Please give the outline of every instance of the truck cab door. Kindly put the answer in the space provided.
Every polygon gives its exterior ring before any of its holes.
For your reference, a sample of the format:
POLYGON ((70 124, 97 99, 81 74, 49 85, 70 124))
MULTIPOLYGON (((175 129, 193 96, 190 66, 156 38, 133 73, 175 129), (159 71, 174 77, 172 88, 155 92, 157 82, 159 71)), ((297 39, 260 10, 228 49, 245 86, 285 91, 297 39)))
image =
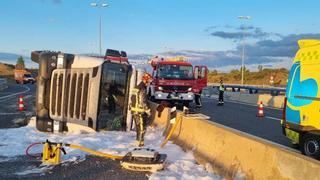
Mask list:
POLYGON ((195 82, 194 87, 195 89, 199 89, 200 93, 202 89, 207 86, 208 74, 208 68, 205 66, 195 66, 194 68, 194 72, 195 82))

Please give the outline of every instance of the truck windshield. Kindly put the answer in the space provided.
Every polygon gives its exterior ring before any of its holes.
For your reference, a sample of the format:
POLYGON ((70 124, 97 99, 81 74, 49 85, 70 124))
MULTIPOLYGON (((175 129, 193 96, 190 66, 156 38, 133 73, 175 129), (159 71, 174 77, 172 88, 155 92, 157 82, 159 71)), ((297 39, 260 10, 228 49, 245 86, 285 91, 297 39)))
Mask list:
POLYGON ((126 66, 128 65, 107 62, 105 62, 102 68, 102 72, 100 90, 100 96, 99 119, 99 128, 106 128, 111 130, 115 130, 121 128, 124 124, 126 108, 127 83, 130 67, 126 66))
POLYGON ((185 80, 189 79, 193 79, 193 70, 192 66, 182 65, 163 64, 162 64, 158 65, 157 73, 157 77, 159 78, 170 79, 181 79, 185 80))

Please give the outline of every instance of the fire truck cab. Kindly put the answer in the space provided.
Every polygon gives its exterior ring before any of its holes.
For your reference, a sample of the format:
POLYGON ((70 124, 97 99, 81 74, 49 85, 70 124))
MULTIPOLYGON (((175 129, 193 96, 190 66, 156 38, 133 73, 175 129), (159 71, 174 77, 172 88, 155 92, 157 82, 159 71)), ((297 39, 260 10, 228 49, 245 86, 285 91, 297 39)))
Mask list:
POLYGON ((203 88, 207 86, 207 75, 208 71, 206 66, 197 66, 193 67, 191 63, 187 61, 184 57, 178 56, 178 57, 163 59, 165 58, 153 57, 149 62, 153 69, 152 75, 153 77, 152 81, 148 89, 148 93, 152 101, 160 101, 164 100, 173 103, 181 103, 185 106, 188 106, 190 102, 194 100, 195 93, 201 94, 203 88))

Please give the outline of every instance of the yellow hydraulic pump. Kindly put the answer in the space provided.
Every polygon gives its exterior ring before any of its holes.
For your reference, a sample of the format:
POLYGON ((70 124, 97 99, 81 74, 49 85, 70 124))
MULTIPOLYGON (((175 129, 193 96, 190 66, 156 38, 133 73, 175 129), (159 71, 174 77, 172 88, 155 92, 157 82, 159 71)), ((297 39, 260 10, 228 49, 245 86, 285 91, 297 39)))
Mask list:
POLYGON ((61 159, 61 150, 65 155, 66 153, 63 147, 62 148, 62 143, 53 143, 46 140, 46 142, 44 142, 42 158, 42 162, 45 164, 52 164, 56 165, 60 163, 61 159))

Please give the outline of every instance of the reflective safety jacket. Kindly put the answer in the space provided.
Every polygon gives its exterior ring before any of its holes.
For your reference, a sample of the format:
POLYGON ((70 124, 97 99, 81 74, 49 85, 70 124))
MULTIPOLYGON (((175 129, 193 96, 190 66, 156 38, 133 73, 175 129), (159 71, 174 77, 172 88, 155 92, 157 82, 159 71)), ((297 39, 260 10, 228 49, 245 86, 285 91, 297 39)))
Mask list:
POLYGON ((150 112, 150 110, 147 103, 147 98, 146 89, 144 85, 140 84, 132 90, 131 101, 130 108, 132 113, 145 113, 149 114, 150 112))
POLYGON ((224 90, 224 85, 222 84, 220 84, 219 89, 219 91, 223 91, 224 93, 225 88, 224 90))

